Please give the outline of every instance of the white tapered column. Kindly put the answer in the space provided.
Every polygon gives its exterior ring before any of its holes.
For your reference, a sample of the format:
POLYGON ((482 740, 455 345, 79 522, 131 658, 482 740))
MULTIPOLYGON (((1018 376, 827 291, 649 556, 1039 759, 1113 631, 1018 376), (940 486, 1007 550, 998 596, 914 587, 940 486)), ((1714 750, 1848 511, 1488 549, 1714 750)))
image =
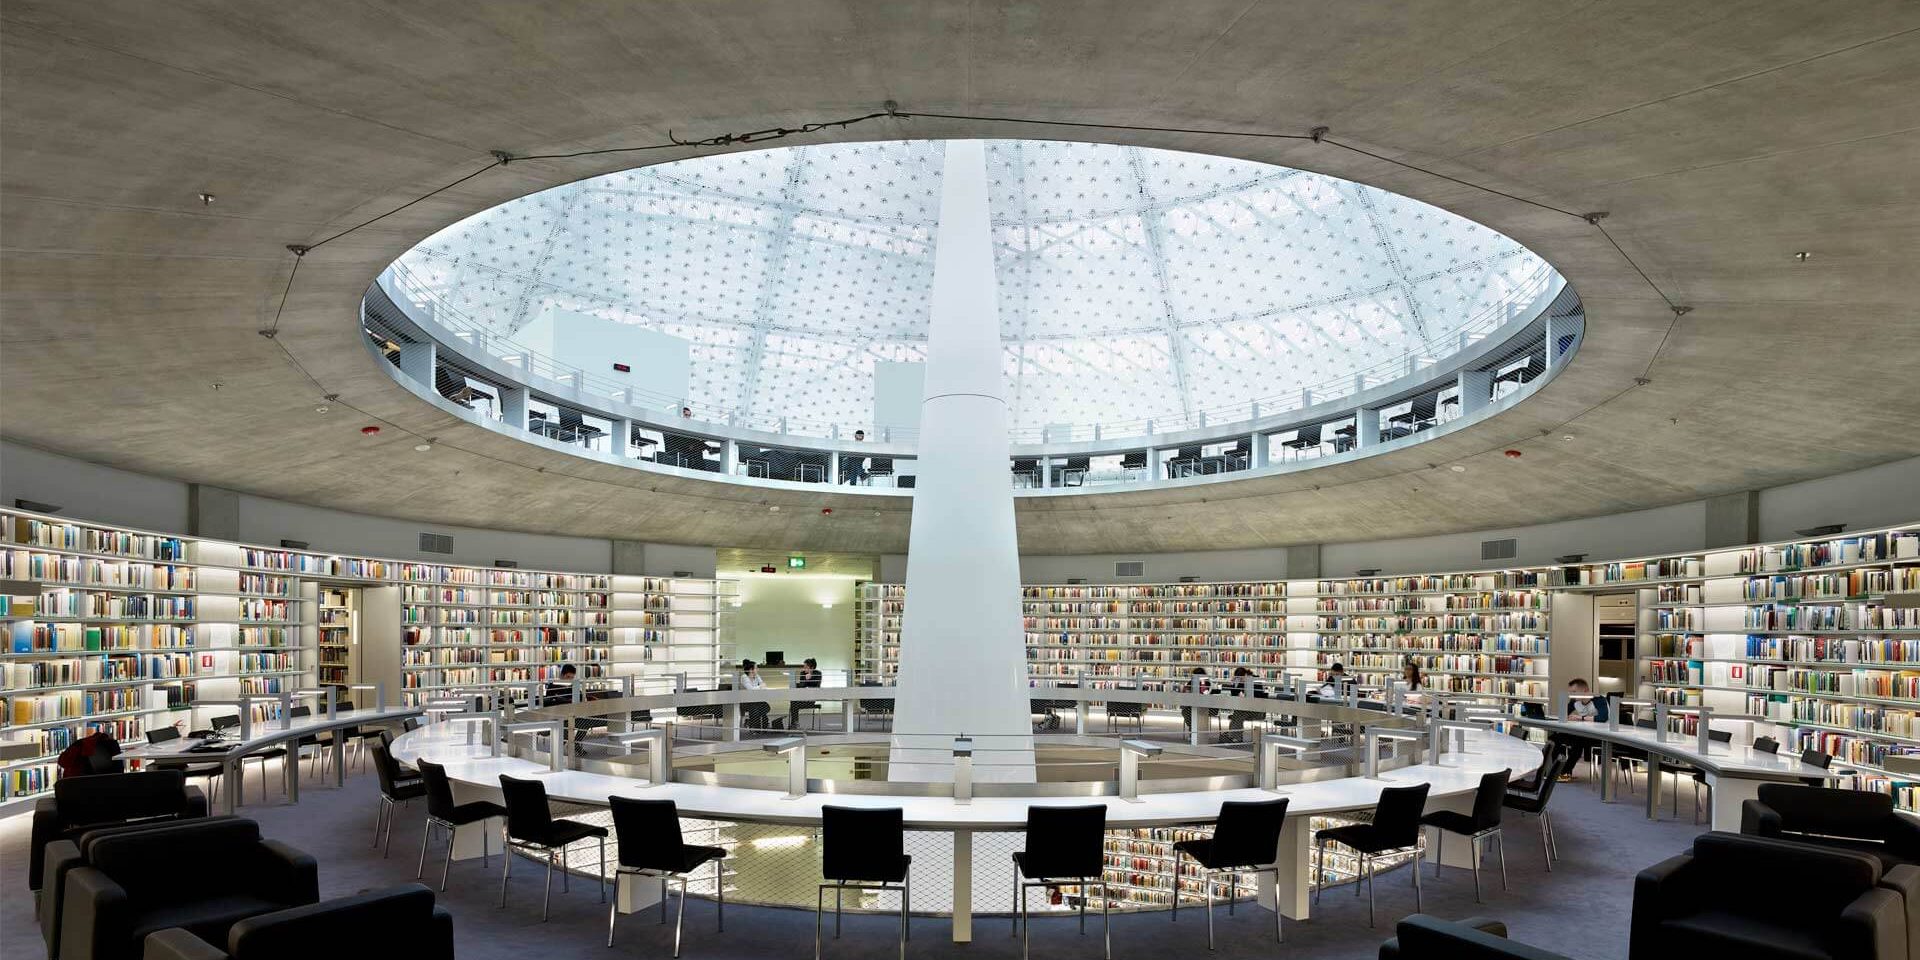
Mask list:
POLYGON ((1030 714, 1009 461, 1008 428, 983 142, 950 141, 946 150, 910 540, 890 780, 951 782, 953 737, 964 734, 975 739, 973 778, 976 782, 1029 782, 1034 780, 1030 714))

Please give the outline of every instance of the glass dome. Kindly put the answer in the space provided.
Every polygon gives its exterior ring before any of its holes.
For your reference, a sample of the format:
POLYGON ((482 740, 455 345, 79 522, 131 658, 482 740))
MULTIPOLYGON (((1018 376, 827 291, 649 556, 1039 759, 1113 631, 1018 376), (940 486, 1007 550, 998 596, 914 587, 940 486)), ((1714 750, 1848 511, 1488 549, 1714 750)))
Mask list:
MULTIPOLYGON (((1551 269, 1522 245, 1486 227, 1405 197, 1328 176, 1248 161, 1138 147, 1031 140, 998 140, 987 143, 1005 373, 1016 433, 1051 425, 1187 419, 1260 401, 1365 378, 1393 379, 1487 334, 1551 269)), ((943 149, 935 140, 792 147, 692 159, 599 176, 517 199, 453 224, 404 254, 394 265, 441 310, 507 338, 549 306, 653 329, 690 342, 689 398, 704 414, 856 425, 872 419, 874 361, 919 361, 926 342, 943 149)))

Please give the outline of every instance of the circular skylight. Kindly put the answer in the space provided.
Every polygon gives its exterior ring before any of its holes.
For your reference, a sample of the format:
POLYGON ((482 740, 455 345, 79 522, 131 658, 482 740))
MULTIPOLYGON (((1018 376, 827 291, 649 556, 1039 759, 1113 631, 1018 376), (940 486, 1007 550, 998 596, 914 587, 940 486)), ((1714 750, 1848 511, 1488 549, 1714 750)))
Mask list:
MULTIPOLYGON (((996 140, 987 145, 1006 380, 1014 430, 1208 415, 1215 422, 1246 415, 1249 404, 1367 378, 1393 379, 1487 334, 1551 269, 1522 245, 1494 231, 1415 200, 1328 176, 1247 161, 1146 148, 1033 140, 996 140)), ((552 308, 638 325, 689 341, 688 398, 704 415, 854 425, 873 420, 874 361, 920 361, 927 335, 943 149, 935 140, 794 147, 692 159, 596 177, 518 199, 460 221, 409 250, 394 266, 439 309, 507 338, 552 308)))

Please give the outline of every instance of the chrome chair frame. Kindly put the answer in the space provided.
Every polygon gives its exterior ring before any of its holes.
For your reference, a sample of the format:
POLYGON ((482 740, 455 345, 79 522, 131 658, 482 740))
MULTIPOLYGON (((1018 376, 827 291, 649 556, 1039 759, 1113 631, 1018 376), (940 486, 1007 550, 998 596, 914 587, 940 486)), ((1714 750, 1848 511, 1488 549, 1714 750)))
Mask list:
POLYGON ((834 939, 840 939, 842 928, 843 895, 846 890, 898 891, 901 896, 899 953, 901 960, 905 960, 906 945, 910 938, 910 874, 898 884, 876 881, 831 881, 820 883, 817 887, 815 920, 815 960, 822 960, 822 927, 824 892, 831 887, 836 892, 835 929, 834 939))
MULTIPOLYGON (((686 902, 691 874, 652 868, 637 868, 617 864, 614 879, 614 896, 609 906, 607 946, 614 946, 615 924, 618 915, 620 883, 622 876, 658 878, 661 884, 660 907, 660 924, 665 925, 670 880, 678 879, 680 883, 680 901, 674 924, 674 943, 672 956, 678 958, 680 954, 686 902)), ((718 857, 711 861, 714 866, 716 890, 717 920, 717 932, 724 932, 725 857, 718 857)))

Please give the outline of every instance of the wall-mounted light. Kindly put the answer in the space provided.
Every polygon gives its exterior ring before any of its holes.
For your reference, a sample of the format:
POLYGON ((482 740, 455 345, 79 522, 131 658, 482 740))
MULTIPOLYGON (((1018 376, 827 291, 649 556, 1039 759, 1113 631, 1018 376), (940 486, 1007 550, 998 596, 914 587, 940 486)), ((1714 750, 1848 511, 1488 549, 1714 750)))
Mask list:
POLYGON ((820 604, 823 610, 831 610, 834 605, 831 601, 824 601, 820 604))

